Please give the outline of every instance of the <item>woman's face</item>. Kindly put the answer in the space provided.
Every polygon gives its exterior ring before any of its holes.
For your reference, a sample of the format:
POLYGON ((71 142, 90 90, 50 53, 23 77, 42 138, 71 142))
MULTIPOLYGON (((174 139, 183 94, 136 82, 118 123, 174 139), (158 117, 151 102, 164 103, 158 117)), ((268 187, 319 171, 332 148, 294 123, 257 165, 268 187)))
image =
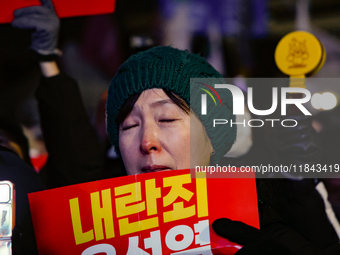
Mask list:
POLYGON ((131 112, 119 127, 119 145, 121 154, 126 170, 129 175, 166 170, 187 169, 191 167, 208 165, 210 160, 210 155, 213 150, 209 139, 203 126, 196 116, 192 113, 191 123, 192 127, 191 141, 192 155, 190 163, 190 115, 188 114, 178 106, 166 95, 162 89, 150 89, 142 92, 135 104, 131 112))

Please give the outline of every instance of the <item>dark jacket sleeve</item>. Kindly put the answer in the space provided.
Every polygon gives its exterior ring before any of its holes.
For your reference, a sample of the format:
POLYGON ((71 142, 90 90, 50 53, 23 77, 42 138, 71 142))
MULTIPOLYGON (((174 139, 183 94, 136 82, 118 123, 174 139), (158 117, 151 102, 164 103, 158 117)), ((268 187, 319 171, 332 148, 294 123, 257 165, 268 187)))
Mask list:
POLYGON ((46 184, 50 188, 85 182, 101 179, 104 157, 96 134, 91 124, 82 100, 80 92, 77 83, 65 74, 62 73, 58 75, 50 78, 42 78, 41 83, 36 92, 36 96, 38 103, 41 126, 44 138, 49 155, 47 162, 41 174, 46 184))

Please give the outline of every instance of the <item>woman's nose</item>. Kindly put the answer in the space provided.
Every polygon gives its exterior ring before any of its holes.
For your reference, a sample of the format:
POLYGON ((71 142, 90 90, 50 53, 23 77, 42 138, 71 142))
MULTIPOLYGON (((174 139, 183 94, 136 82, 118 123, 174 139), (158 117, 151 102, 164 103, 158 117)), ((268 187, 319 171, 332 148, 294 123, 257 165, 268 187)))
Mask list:
POLYGON ((149 128, 147 128, 143 131, 141 145, 140 144, 140 149, 143 154, 148 154, 156 152, 160 152, 162 149, 157 132, 153 129, 149 128))

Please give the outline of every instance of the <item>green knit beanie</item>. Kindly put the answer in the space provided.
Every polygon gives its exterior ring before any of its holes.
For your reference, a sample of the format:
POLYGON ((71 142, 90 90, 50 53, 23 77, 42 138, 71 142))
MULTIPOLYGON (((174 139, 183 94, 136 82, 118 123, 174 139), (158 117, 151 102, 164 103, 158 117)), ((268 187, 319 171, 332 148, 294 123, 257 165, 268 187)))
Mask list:
POLYGON ((219 107, 214 107, 208 103, 210 111, 208 116, 200 116, 200 103, 191 104, 189 103, 199 100, 202 92, 199 88, 193 90, 190 98, 190 78, 220 78, 220 83, 224 83, 221 74, 214 69, 207 61, 198 55, 194 54, 167 46, 158 46, 136 54, 123 63, 112 80, 109 87, 106 107, 107 111, 107 132, 111 142, 115 147, 117 152, 119 152, 119 128, 116 122, 116 118, 121 108, 129 97, 148 89, 157 88, 168 90, 180 96, 191 108, 202 122, 210 139, 215 152, 211 159, 211 163, 215 164, 225 153, 229 151, 236 138, 236 126, 222 125, 218 128, 213 128, 212 123, 212 119, 226 119, 235 121, 235 117, 232 113, 232 97, 230 91, 225 89, 218 92, 223 100, 223 106, 219 107))

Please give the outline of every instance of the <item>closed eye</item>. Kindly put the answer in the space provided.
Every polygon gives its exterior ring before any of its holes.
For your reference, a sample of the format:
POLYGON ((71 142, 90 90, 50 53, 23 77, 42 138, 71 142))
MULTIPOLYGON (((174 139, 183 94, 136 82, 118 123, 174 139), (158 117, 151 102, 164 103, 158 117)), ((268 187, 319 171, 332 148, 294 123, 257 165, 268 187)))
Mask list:
POLYGON ((162 119, 160 120, 159 121, 159 122, 163 122, 168 123, 176 121, 178 119, 162 119))
POLYGON ((122 128, 123 131, 128 130, 130 129, 138 126, 138 124, 136 124, 132 125, 123 127, 122 128))

